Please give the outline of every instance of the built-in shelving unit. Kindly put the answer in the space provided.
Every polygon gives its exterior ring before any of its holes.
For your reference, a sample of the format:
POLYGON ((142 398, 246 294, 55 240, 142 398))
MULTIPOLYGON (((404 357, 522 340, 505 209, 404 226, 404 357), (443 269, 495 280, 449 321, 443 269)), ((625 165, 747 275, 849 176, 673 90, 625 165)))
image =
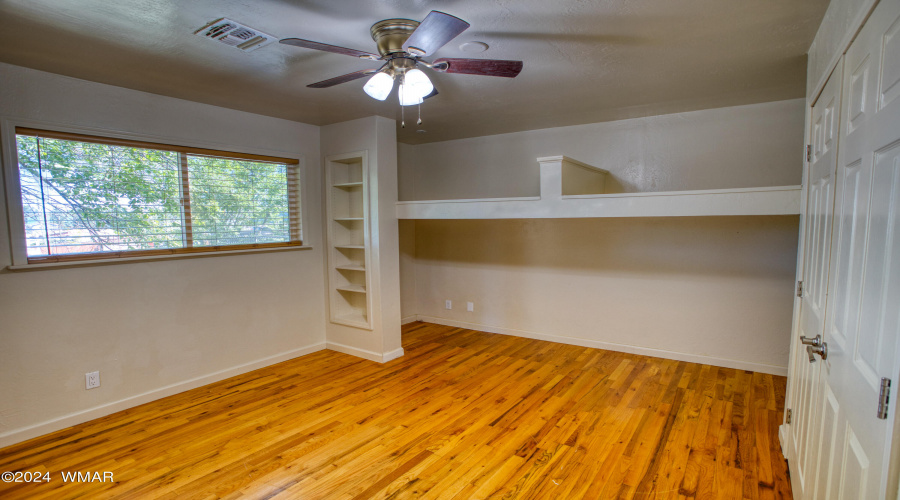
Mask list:
POLYGON ((329 271, 329 298, 330 320, 334 323, 372 330, 372 301, 369 293, 370 243, 367 152, 357 152, 327 157, 325 161, 326 177, 327 234, 329 271))
POLYGON ((396 203, 398 219, 504 219, 630 217, 756 215, 792 215, 801 213, 801 186, 784 186, 667 192, 652 192, 603 194, 602 190, 607 172, 563 156, 540 158, 541 192, 539 197, 413 201, 396 203))

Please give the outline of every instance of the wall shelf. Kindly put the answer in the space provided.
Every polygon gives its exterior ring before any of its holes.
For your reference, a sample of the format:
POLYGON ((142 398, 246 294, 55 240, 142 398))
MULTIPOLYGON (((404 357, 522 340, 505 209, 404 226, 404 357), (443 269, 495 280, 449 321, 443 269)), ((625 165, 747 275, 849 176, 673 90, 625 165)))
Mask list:
MULTIPOLYGON (((397 203, 397 215, 399 219, 510 219, 698 216, 777 215, 795 215, 800 213, 801 186, 789 186, 683 191, 605 194, 566 194, 573 192, 570 186, 591 185, 588 178, 575 183, 566 171, 581 171, 591 167, 563 156, 538 158, 541 165, 541 197, 411 201, 397 203), (566 170, 571 163, 583 168, 566 170)), ((594 180, 592 184, 602 186, 603 182, 594 180)))
POLYGON ((372 296, 366 291, 370 289, 370 277, 366 270, 370 264, 371 253, 370 244, 368 176, 367 152, 359 152, 327 157, 325 161, 326 173, 326 215, 327 225, 326 232, 328 248, 329 305, 331 323, 372 330, 372 296))

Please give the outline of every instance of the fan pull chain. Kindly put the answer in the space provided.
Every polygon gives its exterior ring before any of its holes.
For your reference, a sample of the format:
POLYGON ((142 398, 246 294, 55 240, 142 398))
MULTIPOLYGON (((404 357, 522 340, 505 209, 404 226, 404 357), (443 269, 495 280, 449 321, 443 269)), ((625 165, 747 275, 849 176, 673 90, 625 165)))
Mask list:
POLYGON ((419 103, 418 106, 418 116, 417 125, 422 125, 423 122, 421 118, 421 103, 419 103))
POLYGON ((400 75, 399 85, 398 90, 398 102, 400 103, 401 111, 401 128, 405 128, 404 108, 402 100, 402 90, 404 89, 405 79, 405 71, 402 71, 400 75))

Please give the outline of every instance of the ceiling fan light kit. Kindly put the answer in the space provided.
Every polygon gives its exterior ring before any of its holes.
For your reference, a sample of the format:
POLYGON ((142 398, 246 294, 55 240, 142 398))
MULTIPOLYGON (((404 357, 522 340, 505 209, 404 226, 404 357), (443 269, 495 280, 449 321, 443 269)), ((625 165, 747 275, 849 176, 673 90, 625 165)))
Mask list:
POLYGON ((392 76, 384 72, 378 72, 370 78, 363 88, 368 95, 376 100, 383 101, 388 97, 393 88, 394 80, 392 76))
POLYGON ((415 93, 413 88, 407 85, 400 84, 398 88, 398 98, 401 106, 408 106, 420 104, 424 101, 423 96, 420 96, 415 93))
POLYGON ((408 19, 386 19, 372 25, 370 32, 380 55, 303 39, 289 38, 279 41, 283 44, 347 55, 363 59, 386 61, 380 70, 362 70, 307 85, 313 88, 324 88, 370 76, 363 89, 372 98, 383 101, 390 95, 394 86, 394 80, 398 80, 398 99, 401 107, 420 104, 426 99, 438 94, 428 76, 417 66, 424 67, 442 73, 455 73, 512 78, 518 75, 524 64, 520 61, 477 59, 439 59, 431 63, 422 59, 433 54, 469 27, 468 23, 451 15, 432 10, 422 22, 408 19))
POLYGON ((405 72, 403 76, 403 81, 401 85, 405 92, 415 97, 417 100, 416 104, 421 103, 425 97, 431 94, 435 90, 433 85, 425 73, 418 69, 414 68, 405 72))

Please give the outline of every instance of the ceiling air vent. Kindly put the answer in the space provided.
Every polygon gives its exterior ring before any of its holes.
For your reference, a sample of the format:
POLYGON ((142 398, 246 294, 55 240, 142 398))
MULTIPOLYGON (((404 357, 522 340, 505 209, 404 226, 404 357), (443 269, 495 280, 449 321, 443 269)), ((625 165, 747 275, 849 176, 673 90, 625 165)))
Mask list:
POLYGON ((226 18, 222 18, 205 25, 193 33, 209 39, 215 40, 243 51, 252 51, 273 43, 277 40, 274 36, 259 31, 226 18))

